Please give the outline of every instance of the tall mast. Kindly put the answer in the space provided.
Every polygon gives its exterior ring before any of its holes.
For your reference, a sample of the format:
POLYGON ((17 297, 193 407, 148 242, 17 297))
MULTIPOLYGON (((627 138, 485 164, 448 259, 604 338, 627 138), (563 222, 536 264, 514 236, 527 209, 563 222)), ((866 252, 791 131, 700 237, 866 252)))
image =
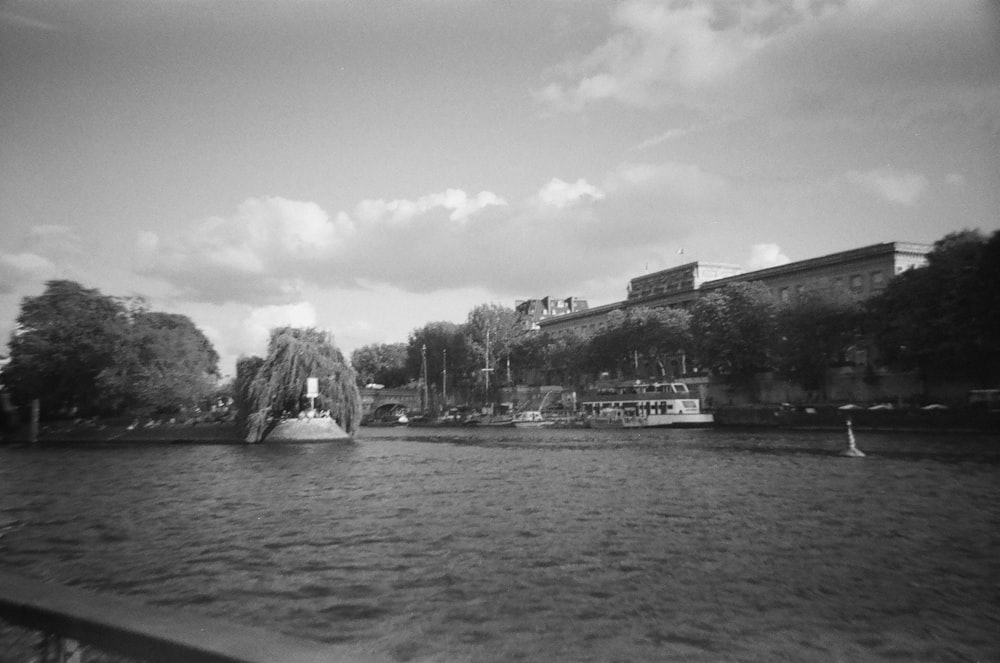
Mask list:
POLYGON ((442 401, 447 409, 446 383, 447 377, 447 352, 446 347, 443 351, 442 385, 442 401))
POLYGON ((422 357, 421 375, 423 384, 423 395, 424 405, 423 409, 425 413, 429 410, 429 401, 428 386, 427 373, 426 344, 423 344, 421 349, 422 357))

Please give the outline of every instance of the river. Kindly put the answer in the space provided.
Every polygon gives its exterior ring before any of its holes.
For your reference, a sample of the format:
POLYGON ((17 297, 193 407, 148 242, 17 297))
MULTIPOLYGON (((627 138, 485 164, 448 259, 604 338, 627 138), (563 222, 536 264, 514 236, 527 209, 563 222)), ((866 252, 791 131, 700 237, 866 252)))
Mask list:
POLYGON ((349 643, 397 661, 1000 661, 1000 439, 984 436, 857 433, 865 459, 838 458, 847 436, 815 432, 672 430, 363 429, 354 443, 267 445, 47 445, 36 448, 0 447, 0 560, 9 571, 336 643, 349 643))

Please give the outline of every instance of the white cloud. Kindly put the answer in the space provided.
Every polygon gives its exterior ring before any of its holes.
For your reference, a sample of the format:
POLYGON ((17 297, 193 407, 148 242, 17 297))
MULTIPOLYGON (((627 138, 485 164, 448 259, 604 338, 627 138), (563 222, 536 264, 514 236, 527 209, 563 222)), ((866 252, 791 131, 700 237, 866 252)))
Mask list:
POLYGON ((565 81, 549 83, 535 95, 542 101, 565 110, 578 110, 592 102, 610 100, 632 106, 650 106, 678 102, 678 96, 714 85, 737 70, 766 40, 747 15, 739 20, 727 20, 717 6, 710 3, 694 3, 672 6, 644 0, 635 0, 619 5, 611 16, 616 31, 608 40, 586 56, 563 64, 557 71, 565 81))
POLYGON ((789 258, 783 254, 779 246, 773 243, 764 243, 754 245, 751 250, 751 254, 747 264, 751 270, 756 270, 786 264, 790 262, 789 258))
POLYGON ((290 200, 278 197, 249 198, 229 217, 212 217, 194 222, 174 234, 163 236, 147 231, 139 232, 136 241, 142 263, 141 272, 167 280, 176 286, 181 296, 202 300, 221 302, 228 299, 259 301, 294 296, 301 288, 301 274, 314 271, 336 256, 346 240, 356 232, 353 223, 343 214, 332 220, 316 203, 290 200))
POLYGON ((12 293, 20 286, 31 282, 42 281, 55 275, 57 269, 51 260, 32 252, 24 252, 13 254, 0 254, 0 293, 12 293))
POLYGON ((673 128, 642 141, 638 144, 632 147, 630 151, 640 151, 689 134, 692 129, 677 128, 673 128))
POLYGON ((555 292, 580 293, 581 283, 620 277, 621 272, 659 254, 674 254, 677 244, 688 244, 693 233, 728 226, 732 237, 745 232, 747 247, 758 238, 752 235, 771 231, 771 209, 787 207, 786 191, 767 188, 768 194, 690 162, 621 162, 595 184, 583 178, 551 178, 533 194, 512 206, 490 191, 470 196, 455 188, 410 199, 363 200, 347 212, 329 215, 313 203, 250 199, 229 216, 205 219, 178 230, 140 233, 136 242, 145 255, 146 272, 173 286, 173 299, 217 304, 280 305, 316 298, 318 291, 358 292, 376 300, 383 289, 418 294, 453 293, 463 289, 478 289, 517 298, 555 292))
POLYGON ((354 212, 359 221, 368 223, 384 221, 398 224, 407 223, 416 218, 440 208, 449 212, 448 218, 453 221, 462 221, 484 208, 492 206, 507 206, 506 200, 491 192, 483 191, 470 198, 465 191, 457 189, 449 189, 443 192, 429 194, 412 201, 404 199, 386 201, 381 199, 364 200, 357 205, 354 212))
POLYGON ((596 187, 588 183, 582 178, 578 179, 575 183, 568 183, 558 178, 554 178, 538 192, 537 198, 541 205, 558 209, 563 209, 577 204, 585 200, 599 200, 605 197, 604 193, 596 187))
POLYGON ((315 327, 317 323, 317 315, 314 307, 310 302, 304 301, 285 305, 271 305, 253 308, 243 322, 242 327, 244 347, 251 348, 250 352, 262 356, 266 353, 270 330, 284 326, 299 327, 315 327))
POLYGON ((849 171, 845 177, 851 182, 872 191, 889 202, 908 206, 912 206, 926 190, 928 183, 927 178, 917 173, 898 171, 887 168, 864 171, 849 171))
POLYGON ((698 200, 719 196, 729 188, 729 184, 724 177, 704 170, 696 164, 675 162, 640 163, 626 162, 617 167, 609 177, 605 185, 606 191, 618 193, 624 190, 635 190, 654 191, 659 195, 669 195, 679 199, 698 200))
POLYGON ((903 4, 894 0, 795 1, 785 2, 708 0, 669 3, 633 0, 620 4, 610 15, 610 33, 602 44, 549 70, 547 80, 535 93, 536 100, 559 111, 581 111, 597 103, 609 102, 636 108, 667 107, 696 110, 723 121, 754 116, 768 119, 795 117, 813 121, 840 122, 855 130, 860 123, 897 126, 916 121, 933 122, 936 127, 951 123, 978 122, 995 132, 1000 124, 1000 70, 997 66, 996 10, 980 0, 912 0, 903 4))

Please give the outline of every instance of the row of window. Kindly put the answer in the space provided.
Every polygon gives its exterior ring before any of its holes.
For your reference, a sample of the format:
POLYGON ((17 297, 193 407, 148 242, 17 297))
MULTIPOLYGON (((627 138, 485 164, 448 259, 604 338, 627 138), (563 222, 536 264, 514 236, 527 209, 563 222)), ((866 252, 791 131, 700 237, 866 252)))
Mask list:
MULTIPOLYGON (((848 277, 834 277, 830 281, 831 286, 835 289, 839 289, 845 287, 845 278, 847 286, 852 292, 859 293, 863 291, 865 287, 865 274, 853 274, 848 277)), ((868 274, 869 290, 874 291, 880 290, 884 288, 886 283, 884 274, 882 270, 874 270, 868 274)), ((778 299, 782 302, 788 302, 792 291, 792 287, 781 287, 778 291, 778 299)), ((793 287, 796 294, 801 294, 806 288, 804 284, 799 284, 793 287)))

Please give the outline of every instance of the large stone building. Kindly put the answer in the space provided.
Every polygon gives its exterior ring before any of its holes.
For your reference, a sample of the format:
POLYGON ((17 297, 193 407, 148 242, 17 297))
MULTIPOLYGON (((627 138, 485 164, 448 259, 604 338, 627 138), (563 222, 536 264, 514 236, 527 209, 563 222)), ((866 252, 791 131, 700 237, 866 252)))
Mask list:
POLYGON ((768 287, 778 301, 792 301, 804 290, 820 288, 845 288, 862 300, 881 292, 892 277, 908 269, 924 265, 930 245, 893 242, 877 244, 760 270, 745 272, 733 265, 693 262, 634 278, 629 282, 627 300, 538 320, 537 325, 541 331, 556 334, 572 332, 591 333, 599 330, 610 312, 636 306, 655 308, 688 306, 702 293, 736 282, 760 281, 768 287))
POLYGON ((520 300, 515 302, 515 309, 521 316, 527 329, 538 329, 540 322, 555 317, 588 310, 588 305, 585 299, 574 297, 562 299, 549 296, 538 299, 520 300))

